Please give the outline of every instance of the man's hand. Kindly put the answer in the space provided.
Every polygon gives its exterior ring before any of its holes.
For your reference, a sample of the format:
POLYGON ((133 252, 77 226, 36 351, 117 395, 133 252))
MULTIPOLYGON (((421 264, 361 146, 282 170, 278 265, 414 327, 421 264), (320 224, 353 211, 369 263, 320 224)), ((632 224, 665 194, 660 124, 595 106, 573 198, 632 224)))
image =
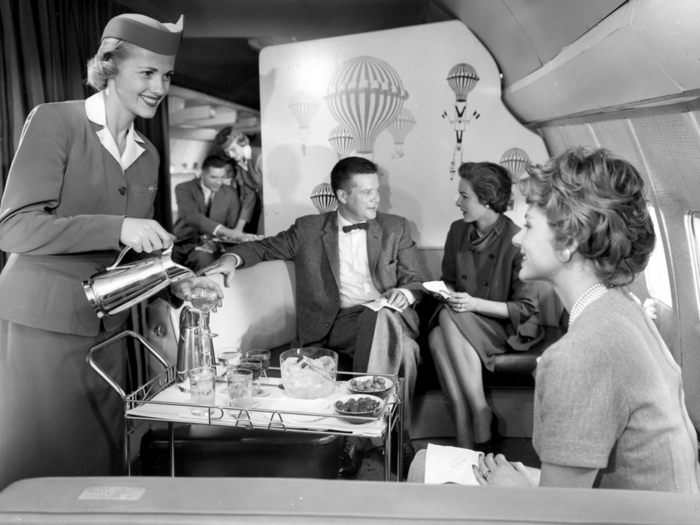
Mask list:
POLYGON ((409 302, 405 294, 397 288, 393 288, 385 292, 382 296, 386 299, 389 304, 394 306, 402 310, 409 306, 409 302))
POLYGON ((148 219, 125 218, 122 223, 120 234, 120 242, 126 246, 130 247, 135 251, 139 253, 144 252, 150 253, 156 250, 167 248, 171 246, 176 237, 167 232, 158 222, 148 219))
POLYGON ((230 287, 230 282, 235 272, 237 261, 236 256, 229 254, 223 256, 211 265, 199 271, 200 275, 224 274, 224 283, 225 287, 230 287))
POLYGON ((201 288, 215 291, 218 297, 217 306, 222 306, 222 300, 224 296, 223 292, 219 286, 211 280, 205 277, 192 277, 177 281, 171 285, 171 292, 178 297, 187 301, 191 300, 191 293, 194 288, 201 288))

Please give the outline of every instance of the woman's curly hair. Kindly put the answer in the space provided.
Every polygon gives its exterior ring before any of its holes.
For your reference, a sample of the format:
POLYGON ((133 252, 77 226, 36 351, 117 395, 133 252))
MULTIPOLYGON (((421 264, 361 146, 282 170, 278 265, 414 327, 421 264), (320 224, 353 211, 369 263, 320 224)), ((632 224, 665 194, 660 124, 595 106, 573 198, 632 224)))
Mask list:
POLYGON ((648 212, 644 181, 636 168, 626 161, 614 156, 606 149, 570 148, 557 157, 550 159, 544 166, 532 165, 527 166, 528 176, 520 181, 519 188, 529 204, 537 207, 543 211, 554 233, 557 250, 563 248, 574 239, 578 244, 578 252, 594 263, 597 274, 603 283, 609 286, 628 285, 646 266, 655 244, 655 235, 652 220, 648 212))
POLYGON ((134 54, 135 46, 128 42, 115 38, 108 37, 103 39, 97 52, 94 57, 89 60, 87 66, 87 78, 86 83, 97 91, 101 91, 106 88, 108 80, 116 76, 119 70, 119 63, 128 57, 134 54))
POLYGON ((508 172, 500 165, 488 162, 466 162, 461 165, 458 170, 459 176, 469 182, 480 203, 485 206, 488 205, 491 209, 497 213, 502 213, 506 211, 511 202, 512 190, 512 185, 511 178, 508 172))

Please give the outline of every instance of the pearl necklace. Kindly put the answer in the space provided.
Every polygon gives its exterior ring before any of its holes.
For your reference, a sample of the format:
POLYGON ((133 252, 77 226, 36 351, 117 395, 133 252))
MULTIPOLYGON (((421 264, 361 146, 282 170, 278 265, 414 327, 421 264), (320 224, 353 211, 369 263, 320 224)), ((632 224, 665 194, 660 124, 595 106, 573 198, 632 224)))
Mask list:
POLYGON ((603 296, 609 289, 608 287, 601 283, 597 283, 592 286, 577 300, 572 309, 570 314, 568 326, 570 328, 576 319, 581 315, 585 308, 595 301, 603 296))

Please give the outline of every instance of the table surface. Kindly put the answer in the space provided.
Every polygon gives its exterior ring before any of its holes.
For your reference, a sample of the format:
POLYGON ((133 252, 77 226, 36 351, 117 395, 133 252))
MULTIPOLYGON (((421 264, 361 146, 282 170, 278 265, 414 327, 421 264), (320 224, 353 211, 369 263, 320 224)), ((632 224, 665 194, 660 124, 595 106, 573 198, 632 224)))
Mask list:
POLYGON ((175 384, 167 387, 148 400, 126 411, 126 418, 156 420, 185 423, 208 424, 220 426, 244 426, 267 429, 325 432, 372 437, 382 437, 387 425, 387 417, 400 417, 400 411, 397 407, 395 393, 390 394, 385 401, 385 405, 377 418, 371 419, 355 419, 359 424, 350 422, 347 417, 339 416, 334 409, 335 402, 340 398, 351 393, 346 389, 346 382, 337 382, 334 392, 324 400, 306 400, 293 398, 285 391, 277 386, 282 382, 279 378, 264 378, 260 380, 268 396, 253 398, 259 405, 247 411, 229 408, 225 383, 217 381, 215 406, 209 408, 209 414, 204 416, 196 416, 190 413, 188 406, 191 402, 189 393, 183 392, 175 384))

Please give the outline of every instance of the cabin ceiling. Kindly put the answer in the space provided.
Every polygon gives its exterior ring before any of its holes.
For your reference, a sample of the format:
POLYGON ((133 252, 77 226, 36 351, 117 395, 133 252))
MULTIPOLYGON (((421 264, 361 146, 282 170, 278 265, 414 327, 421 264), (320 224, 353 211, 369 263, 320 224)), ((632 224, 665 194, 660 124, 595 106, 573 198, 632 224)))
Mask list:
POLYGON ((171 106, 170 115, 173 126, 180 126, 183 135, 199 128, 205 131, 199 138, 207 140, 225 125, 234 125, 255 132, 251 124, 260 107, 258 71, 258 53, 264 46, 305 41, 459 19, 477 36, 493 55, 502 73, 505 87, 535 71, 622 5, 626 0, 271 0, 115 0, 132 12, 144 14, 165 22, 176 22, 181 14, 185 14, 185 32, 178 54, 174 84, 182 88, 179 94, 184 99, 171 106))

